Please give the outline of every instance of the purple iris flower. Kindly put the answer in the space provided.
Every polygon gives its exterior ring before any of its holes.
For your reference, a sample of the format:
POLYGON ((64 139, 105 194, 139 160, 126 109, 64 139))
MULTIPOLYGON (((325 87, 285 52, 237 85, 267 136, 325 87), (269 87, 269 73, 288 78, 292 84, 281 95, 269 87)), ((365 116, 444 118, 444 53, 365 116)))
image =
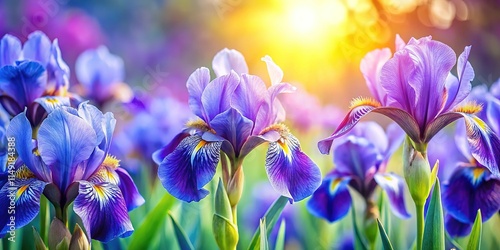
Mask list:
MULTIPOLYGON (((495 176, 472 155, 466 141, 464 123, 457 123, 455 138, 448 138, 447 142, 440 133, 436 136, 439 141, 432 140, 429 149, 429 156, 440 160, 442 165, 441 169, 446 169, 446 176, 440 178, 446 180, 443 183, 443 205, 447 213, 445 220, 445 225, 448 232, 451 236, 465 236, 469 234, 476 216, 477 210, 481 208, 482 221, 486 221, 500 210, 500 178, 495 176)), ((468 98, 480 104, 483 108, 477 115, 495 132, 499 133, 500 101, 500 82, 496 82, 491 86, 490 90, 484 85, 477 86, 473 88, 468 98)))
POLYGON ((298 201, 310 196, 319 185, 321 178, 320 168, 301 150, 298 139, 290 133, 288 129, 280 123, 284 120, 285 114, 283 107, 277 98, 279 94, 295 90, 290 84, 281 82, 284 72, 267 56, 262 59, 267 64, 271 85, 268 89, 260 77, 248 74, 248 68, 242 54, 234 50, 224 49, 215 56, 212 63, 216 78, 210 81, 210 70, 203 67, 196 70, 188 79, 189 105, 193 113, 201 119, 188 123, 186 129, 174 138, 172 142, 155 153, 153 157, 159 165, 158 175, 164 187, 174 196, 185 201, 198 201, 208 195, 208 191, 202 188, 214 177, 222 151, 229 159, 233 174, 241 166, 243 160, 254 148, 263 143, 269 143, 265 165, 269 179, 275 190, 294 201, 298 201))
POLYGON ((378 185, 387 193, 392 210, 394 214, 401 218, 409 218, 410 216, 406 209, 404 201, 404 192, 405 184, 403 179, 394 173, 386 173, 386 166, 389 159, 392 154, 401 144, 404 138, 404 133, 398 128, 396 124, 391 124, 387 130, 387 135, 379 125, 373 122, 361 123, 338 141, 334 147, 333 152, 333 160, 335 167, 333 171, 325 176, 321 185, 308 202, 307 207, 312 214, 332 222, 339 220, 347 214, 351 205, 351 196, 348 189, 348 185, 358 192, 368 202, 373 194, 378 185))
POLYGON ((117 99, 123 101, 130 101, 132 94, 130 88, 124 82, 124 61, 119 57, 110 53, 106 46, 101 46, 96 49, 90 49, 83 52, 76 61, 76 76, 83 89, 83 95, 101 105, 111 99, 117 99))
POLYGON ((319 142, 318 146, 321 152, 325 154, 329 153, 333 140, 346 133, 355 126, 362 117, 371 112, 383 114, 398 123, 412 141, 417 151, 425 152, 427 144, 436 133, 450 123, 463 117, 467 125, 467 135, 472 154, 477 161, 487 168, 495 175, 500 175, 498 164, 500 160, 500 154, 496 153, 500 147, 500 141, 495 133, 481 120, 475 115, 481 108, 473 103, 461 105, 462 101, 468 96, 471 90, 471 81, 474 77, 474 70, 468 61, 470 46, 466 47, 464 51, 458 58, 458 63, 454 51, 447 45, 427 37, 418 39, 411 38, 407 45, 397 36, 396 43, 397 51, 392 57, 389 49, 376 50, 369 53, 361 62, 361 69, 374 99, 359 98, 353 101, 349 112, 335 132, 329 137, 319 142), (456 62, 458 78, 449 73, 456 62))
POLYGON ((7 230, 9 198, 14 193, 16 208, 16 228, 23 227, 35 218, 40 208, 40 198, 43 193, 54 206, 57 218, 64 222, 67 221, 67 207, 74 201, 73 210, 82 220, 89 239, 94 239, 106 242, 116 237, 125 237, 131 234, 133 229, 128 212, 144 202, 129 174, 123 169, 119 167, 119 160, 108 154, 112 136, 116 121, 111 113, 104 114, 95 107, 86 103, 79 104, 78 109, 67 107, 58 107, 54 108, 40 126, 33 129, 24 112, 13 118, 7 131, 8 136, 15 138, 15 145, 18 155, 18 160, 13 174, 16 178, 7 180, 0 190, 0 206, 1 210, 0 219, 1 234, 5 234, 7 230))
POLYGON ((34 100, 42 96, 52 95, 59 96, 65 96, 69 85, 69 68, 62 58, 57 39, 51 42, 47 36, 41 31, 35 31, 28 36, 28 40, 22 46, 19 39, 11 35, 4 35, 0 42, 0 84, 0 88, 2 95, 0 99, 2 104, 9 113, 14 116, 23 111, 24 107, 28 106, 34 102, 34 100))

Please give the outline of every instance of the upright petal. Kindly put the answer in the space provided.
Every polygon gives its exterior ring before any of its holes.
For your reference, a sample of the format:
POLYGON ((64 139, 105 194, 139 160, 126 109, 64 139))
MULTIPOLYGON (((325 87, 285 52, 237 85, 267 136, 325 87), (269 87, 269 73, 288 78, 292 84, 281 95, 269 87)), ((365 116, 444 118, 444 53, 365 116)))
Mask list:
POLYGON ((19 39, 11 35, 7 34, 5 35, 4 35, 0 41, 0 67, 2 67, 6 65, 14 65, 16 61, 20 59, 22 50, 21 47, 21 43, 19 39))
POLYGON ((45 67, 49 61, 51 49, 51 42, 47 36, 43 32, 39 31, 35 31, 28 36, 28 40, 24 44, 23 49, 23 53, 24 59, 30 60, 37 61, 45 67))
POLYGON ((110 183, 93 183, 85 181, 80 181, 78 194, 74 202, 74 212, 82 219, 84 226, 89 238, 98 240, 103 242, 107 242, 117 237, 127 237, 132 234, 133 228, 128 213, 124 198, 118 186, 110 183))
POLYGON ((307 203, 307 208, 310 213, 318 217, 325 219, 330 222, 336 221, 344 217, 348 212, 351 206, 351 198, 348 187, 350 179, 349 177, 333 173, 325 177, 321 185, 313 194, 311 198, 307 203))
POLYGON ((0 215, 0 235, 3 235, 11 230, 9 223, 13 223, 16 230, 28 224, 38 215, 40 208, 40 198, 45 187, 46 183, 35 178, 32 173, 31 174, 30 178, 20 178, 22 174, 21 172, 26 173, 30 173, 25 167, 22 167, 16 171, 16 178, 5 183, 5 184, 0 190, 0 208, 2 212, 0 215), (10 220, 11 216, 15 216, 15 221, 10 220), (15 206, 11 206, 14 202, 15 206))
POLYGON ((400 177, 393 173, 382 173, 384 174, 377 173, 374 177, 377 183, 388 195, 392 210, 394 214, 401 218, 406 219, 410 217, 410 215, 406 209, 404 195, 405 191, 404 190, 405 184, 404 180, 400 177))
POLYGON ((268 73, 271 81, 271 84, 274 85, 281 83, 284 75, 282 69, 277 65, 274 62, 270 56, 266 55, 261 60, 265 62, 267 66, 268 73))
POLYGON ((96 135, 92 127, 81 118, 71 114, 63 110, 59 109, 54 111, 44 120, 39 129, 38 134, 38 143, 40 154, 43 160, 51 169, 54 183, 63 191, 75 180, 75 176, 82 176, 85 170, 77 166, 80 163, 87 160, 97 145, 96 135))
POLYGON ((242 54, 236 50, 230 49, 225 48, 216 54, 213 59, 212 63, 212 67, 217 77, 230 74, 231 71, 233 71, 240 75, 248 72, 248 67, 242 54))
POLYGON ((449 183, 444 185, 442 197, 444 207, 448 213, 460 221, 470 223, 474 222, 478 209, 481 209, 483 221, 486 221, 500 210, 500 180, 491 176, 488 170, 482 167, 459 167, 450 178, 449 183))
POLYGON ((31 125, 26 116, 25 111, 12 119, 9 125, 7 132, 7 136, 15 138, 15 143, 16 151, 18 155, 21 160, 34 174, 38 179, 43 180, 48 182, 51 181, 51 173, 49 168, 41 161, 40 157, 36 156, 38 153, 32 138, 32 130, 31 125))
POLYGON ((321 183, 321 172, 317 165, 301 150, 299 141, 291 134, 285 130, 280 131, 281 137, 278 141, 270 142, 266 157, 266 171, 273 188, 278 191, 281 195, 288 197, 294 201, 299 201, 311 195, 318 188, 321 183))
POLYGON ((69 86, 70 71, 69 67, 66 63, 62 58, 61 52, 58 44, 58 40, 56 39, 52 42, 51 53, 48 63, 46 67, 48 74, 48 86, 47 93, 51 95, 57 95, 64 96, 67 94, 67 90, 69 86))
POLYGON ((158 174, 160 181, 168 192, 177 198, 187 202, 198 201, 204 198, 209 192, 203 188, 215 175, 217 165, 220 158, 220 149, 223 142, 208 142, 202 139, 202 135, 194 134, 183 139, 173 152, 168 155, 159 165, 158 174))
POLYGON ((336 171, 342 173, 357 176, 360 180, 368 182, 372 179, 379 165, 383 159, 383 154, 377 149, 373 143, 362 137, 348 136, 348 138, 334 149, 333 156, 336 171))
POLYGON ((384 105, 386 105, 387 94, 382 87, 380 83, 380 73, 383 66, 392 56, 391 49, 385 48, 383 49, 379 49, 369 52, 362 60, 360 66, 361 71, 365 79, 367 85, 372 95, 379 102, 384 105))
POLYGON ((8 96, 13 99, 12 101, 16 102, 16 105, 11 105, 17 107, 16 110, 8 110, 12 115, 16 115, 21 112, 24 107, 30 105, 34 100, 42 95, 45 89, 47 78, 46 70, 44 68, 40 63, 32 61, 23 61, 15 66, 5 66, 0 69, 0 89, 4 95, 8 96))
POLYGON ((262 106, 265 102, 268 95, 266 86, 262 79, 256 76, 245 74, 241 75, 241 81, 235 91, 231 101, 231 106, 236 109, 244 116, 254 122, 256 121, 257 115, 262 106))
POLYGON ((195 70, 190 76, 187 81, 187 87, 189 95, 189 101, 188 99, 189 106, 193 113, 206 122, 209 122, 209 120, 205 110, 203 106, 202 99, 202 95, 205 89, 210 82, 210 73, 208 69, 204 67, 195 70))
POLYGON ((251 134, 253 126, 253 122, 247 118, 242 115, 239 111, 233 108, 231 108, 226 111, 218 115, 211 121, 210 125, 216 132, 216 134, 224 138, 230 142, 236 154, 238 154, 244 143, 251 134))
MULTIPOLYGON (((471 91, 472 87, 471 82, 475 76, 474 71, 471 65, 468 61, 469 56, 471 47, 467 46, 459 57, 458 59, 457 66, 458 80, 449 80, 447 79, 446 83, 446 88, 448 92, 448 97, 445 106, 443 110, 447 111, 453 108, 467 97, 471 91)), ((454 78, 452 75, 452 79, 454 78)), ((447 77, 450 78, 450 76, 447 77)))
POLYGON ((232 96, 233 96, 234 92, 238 86, 240 81, 239 76, 234 72, 229 73, 231 74, 221 76, 215 79, 211 82, 207 86, 203 92, 201 99, 202 105, 205 109, 208 121, 212 120, 215 116, 225 111, 230 108, 232 96))
POLYGON ((87 50, 79 56, 75 64, 77 77, 80 83, 93 92, 102 91, 104 92, 100 94, 107 94, 112 87, 113 84, 123 82, 124 78, 124 61, 119 57, 110 53, 106 46, 101 46, 96 49, 87 50))

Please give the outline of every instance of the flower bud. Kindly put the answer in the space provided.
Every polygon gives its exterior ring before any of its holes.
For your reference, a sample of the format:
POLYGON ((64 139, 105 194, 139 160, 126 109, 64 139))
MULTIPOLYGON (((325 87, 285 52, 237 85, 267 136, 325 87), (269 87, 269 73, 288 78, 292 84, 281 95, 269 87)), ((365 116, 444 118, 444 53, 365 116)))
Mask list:
POLYGON ((403 152, 403 156, 404 176, 411 195, 416 205, 421 206, 425 205, 426 200, 429 195, 432 186, 431 179, 431 170, 429 162, 427 156, 426 152, 416 151, 411 141, 408 137, 405 142, 403 152))
POLYGON ((233 219, 231 207, 228 197, 228 195, 223 185, 223 182, 220 178, 219 181, 216 191, 215 196, 215 202, 214 206, 215 214, 217 214, 229 220, 229 221, 233 221, 233 219))
POLYGON ((243 189, 244 183, 244 178, 243 167, 239 166, 235 172, 233 176, 229 181, 227 191, 230 204, 234 208, 238 203, 241 197, 243 189))
POLYGON ((77 224, 76 223, 73 233, 69 246, 69 250, 86 250, 90 249, 90 246, 87 238, 81 227, 77 224))
POLYGON ((227 219, 217 214, 214 214, 212 223, 214 236, 217 243, 220 249, 225 250, 232 250, 236 249, 236 246, 238 242, 239 238, 238 232, 234 224, 227 219))
POLYGON ((64 244, 59 247, 63 247, 65 243, 63 242, 66 241, 69 245, 69 240, 71 239, 71 235, 69 231, 63 222, 57 218, 54 218, 51 223, 49 228, 49 232, 48 243, 49 249, 56 249, 59 244, 64 244))

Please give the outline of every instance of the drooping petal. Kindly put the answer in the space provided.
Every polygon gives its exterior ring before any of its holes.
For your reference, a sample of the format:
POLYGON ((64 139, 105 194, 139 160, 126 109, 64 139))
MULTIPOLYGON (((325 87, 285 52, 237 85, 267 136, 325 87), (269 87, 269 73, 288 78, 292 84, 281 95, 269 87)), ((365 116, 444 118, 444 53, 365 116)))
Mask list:
POLYGON ((353 136, 348 136, 348 138, 334 149, 333 156, 336 171, 358 177, 358 179, 368 182, 372 179, 379 165, 383 159, 383 155, 375 146, 372 142, 367 140, 366 138, 353 136))
POLYGON ((392 54, 389 48, 385 48, 383 49, 379 49, 369 52, 362 60, 360 64, 360 69, 365 79, 367 85, 372 95, 379 102, 383 105, 387 104, 386 103, 386 93, 382 87, 380 83, 380 73, 383 65, 391 58, 392 54))
POLYGON ((394 214, 401 218, 405 219, 410 217, 410 215, 406 209, 404 195, 404 191, 405 183, 403 179, 397 175, 393 173, 384 173, 382 174, 378 173, 373 177, 377 183, 388 195, 392 210, 394 214))
POLYGON ((168 154, 159 166, 158 173, 159 178, 162 184, 168 192, 177 198, 187 202, 198 201, 205 197, 209 192, 203 188, 215 175, 217 165, 220 158, 220 150, 222 142, 208 142, 202 139, 202 135, 194 134, 183 139, 172 153, 168 154))
POLYGON ((266 55, 261 60, 265 62, 267 66, 268 73, 271 81, 271 84, 274 85, 281 83, 284 75, 282 69, 276 64, 274 62, 270 56, 266 55))
POLYGON ((8 110, 12 115, 16 115, 22 111, 25 107, 31 104, 34 100, 42 95, 45 89, 47 78, 46 70, 44 68, 40 63, 32 61, 23 61, 14 66, 9 65, 5 66, 0 69, 0 89, 4 95, 14 99, 10 101, 15 101, 18 105, 12 105, 18 108, 15 110, 8 110))
POLYGON ((252 121, 245 117, 237 110, 233 108, 231 108, 218 115, 211 121, 210 126, 215 130, 217 135, 224 138, 230 142, 236 154, 238 154, 244 143, 250 135, 252 131, 253 123, 252 121))
POLYGON ((280 133, 279 132, 274 130, 270 130, 260 135, 250 136, 244 144, 240 152, 240 156, 239 157, 243 158, 247 155, 254 149, 260 145, 266 142, 273 142, 278 141, 281 137, 280 133))
POLYGON ((262 106, 265 105, 267 94, 267 89, 262 79, 256 76, 245 74, 241 75, 241 81, 235 91, 231 101, 231 106, 237 110, 245 117, 249 119, 253 122, 256 121, 257 115, 262 106))
POLYGON ((439 130, 456 120, 463 117, 465 121, 466 127, 467 140, 470 147, 470 151, 475 159, 482 165, 489 169, 494 176, 500 176, 500 171, 499 167, 500 159, 500 140, 498 137, 483 121, 473 114, 475 110, 469 112, 466 110, 458 110, 463 112, 451 112, 443 114, 437 117, 428 127, 425 134, 426 141, 430 140, 439 130))
POLYGON ((51 49, 51 42, 47 36, 43 32, 39 31, 35 31, 28 36, 28 40, 24 44, 23 49, 23 53, 24 59, 30 60, 37 61, 45 67, 49 61, 51 49))
POLYGON ((221 76, 215 79, 211 82, 207 86, 203 92, 201 99, 202 105, 205 109, 208 121, 212 120, 215 116, 229 109, 231 104, 231 100, 235 90, 238 86, 240 81, 239 76, 234 72, 229 73, 231 74, 221 76))
POLYGON ((167 155, 173 152, 183 139, 189 136, 191 134, 187 131, 185 130, 175 136, 168 144, 154 152, 152 156, 153 160, 156 164, 160 165, 167 155))
POLYGON ((38 132, 38 143, 40 154, 43 160, 50 168, 52 172, 52 177, 54 182, 61 190, 65 190, 74 180, 75 176, 81 176, 86 171, 77 165, 88 159, 96 146, 97 146, 96 135, 92 127, 81 118, 60 109, 52 112, 42 123, 38 132))
POLYGON ((273 188, 278 191, 281 195, 288 197, 294 201, 299 201, 309 196, 318 188, 321 183, 321 172, 317 165, 301 150, 299 140, 287 131, 280 131, 281 137, 278 141, 270 142, 266 157, 266 171, 273 188))
POLYGON ((467 97, 471 91, 472 87, 471 82, 475 76, 474 71, 471 65, 468 61, 468 59, 470 52, 471 46, 466 46, 464 50, 458 59, 457 68, 458 80, 454 81, 446 81, 446 88, 448 92, 448 98, 445 106, 443 110, 448 110, 453 108, 467 97))
POLYGON ((331 222, 337 221, 345 216, 348 212, 351 206, 351 197, 348 189, 349 177, 335 174, 330 174, 323 180, 321 185, 313 194, 311 198, 307 203, 307 208, 310 213, 318 217, 323 218, 331 222))
POLYGON ((229 49, 225 48, 216 54, 213 59, 212 63, 212 67, 217 77, 229 74, 232 71, 236 72, 239 75, 246 73, 248 73, 248 67, 246 63, 243 55, 238 51, 233 49, 229 49))
POLYGON ((0 67, 2 67, 6 65, 14 65, 15 61, 19 60, 21 55, 21 51, 22 49, 20 40, 18 38, 8 34, 5 34, 0 41, 0 67))
POLYGON ((38 215, 40 208, 40 198, 45 187, 46 183, 35 178, 17 178, 21 172, 29 172, 26 167, 22 167, 17 171, 15 180, 7 181, 0 191, 0 208, 2 212, 0 215, 0 236, 8 232, 11 228, 9 224, 14 224, 15 229, 18 229, 28 224, 38 215), (15 220, 11 221, 11 216, 15 216, 15 220))
POLYGON ((333 140, 345 134, 353 128, 359 121, 364 116, 371 112, 379 113, 388 117, 397 123, 406 133, 412 140, 417 142, 420 141, 420 134, 418 126, 416 122, 409 113, 401 109, 389 107, 380 107, 380 104, 368 99, 358 99, 353 102, 351 109, 339 126, 331 136, 318 142, 318 148, 322 154, 329 154, 333 140))
POLYGON ((449 214, 445 214, 445 226, 446 230, 451 237, 463 237, 468 235, 471 231, 472 227, 472 223, 465 223, 458 220, 449 214))
POLYGON ((189 96, 188 104, 193 113, 208 123, 209 121, 208 117, 202 103, 202 95, 205 89, 210 82, 210 70, 204 67, 201 67, 192 73, 188 79, 186 85, 188 90, 189 96))
POLYGON ((145 201, 144 199, 140 194, 135 184, 130 175, 129 175, 125 169, 121 168, 120 168, 115 169, 115 170, 119 177, 119 181, 118 185, 122 193, 126 203, 128 211, 130 211, 137 207, 141 206, 145 201))
POLYGON ((68 97, 56 96, 46 96, 35 99, 35 102, 41 105, 44 109, 46 113, 50 113, 54 110, 63 106, 70 106, 70 100, 68 97))
POLYGON ((35 175, 38 179, 43 180, 48 182, 51 181, 51 174, 49 168, 41 161, 40 157, 35 156, 38 152, 33 142, 32 137, 32 130, 31 125, 26 116, 25 111, 12 119, 9 125, 7 132, 7 136, 15 138, 15 143, 16 151, 22 161, 35 175))
POLYGON ((444 185, 442 197, 443 201, 443 205, 450 215, 463 222, 473 223, 479 208, 484 222, 500 210, 500 180, 492 177, 488 170, 482 167, 459 167, 450 178, 449 183, 444 185))
POLYGON ((84 226, 89 238, 98 240, 103 242, 107 242, 117 237, 127 237, 132 234, 133 228, 128 213, 124 198, 118 186, 110 183, 93 183, 85 181, 80 181, 78 194, 75 200, 73 209, 78 216, 82 219, 84 226))
POLYGON ((493 100, 489 100, 485 110, 486 114, 485 116, 486 116, 485 120, 492 130, 498 135, 500 134, 500 118, 499 120, 500 114, 500 99, 491 99, 493 100))

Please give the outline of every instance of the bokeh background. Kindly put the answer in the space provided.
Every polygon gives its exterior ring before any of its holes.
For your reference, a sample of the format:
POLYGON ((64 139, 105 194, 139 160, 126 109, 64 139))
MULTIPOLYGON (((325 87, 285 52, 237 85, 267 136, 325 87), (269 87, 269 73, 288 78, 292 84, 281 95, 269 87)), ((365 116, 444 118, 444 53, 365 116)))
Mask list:
MULTIPOLYGON (((105 0, 0 0, 0 34, 10 33, 25 41, 31 31, 42 30, 52 39, 58 39, 63 58, 71 68, 70 90, 78 90, 79 84, 75 74, 75 61, 83 51, 103 45, 107 46, 110 52, 123 58, 125 69, 125 81, 138 96, 162 96, 174 101, 157 104, 146 116, 135 121, 118 105, 103 108, 115 112, 120 128, 116 140, 121 146, 134 143, 133 139, 121 140, 120 131, 133 131, 133 137, 154 138, 160 133, 170 134, 155 146, 143 140, 141 146, 150 152, 172 137, 189 117, 185 105, 181 108, 175 105, 187 102, 186 80, 195 69, 202 66, 210 67, 213 56, 223 48, 237 49, 245 56, 251 73, 263 77, 268 83, 266 66, 260 59, 267 54, 285 71, 284 80, 299 87, 299 91, 293 96, 283 98, 288 118, 287 124, 292 127, 307 153, 312 156, 325 173, 332 169, 331 156, 320 155, 315 146, 318 140, 332 132, 344 114, 352 97, 370 96, 359 68, 360 61, 366 53, 376 48, 388 47, 394 50, 394 40, 397 33, 406 41, 428 35, 451 46, 458 55, 466 45, 473 45, 469 60, 477 73, 473 84, 491 84, 500 77, 500 1, 490 0, 202 0, 155 0, 133 1, 105 0), (151 129, 154 123, 162 124, 151 129)), ((327 224, 307 214, 303 204, 299 204, 285 214, 291 218, 287 224, 287 234, 293 240, 286 245, 298 249, 346 248, 352 240, 350 217, 334 225, 327 224)), ((242 228, 241 242, 247 243, 263 214, 252 215, 258 207, 265 208, 277 197, 267 183, 263 165, 265 152, 263 147, 246 158, 246 184, 240 211, 241 222, 250 225, 242 228)), ((197 247, 209 249, 216 246, 211 233, 210 216, 203 217, 199 214, 211 215, 213 196, 198 204, 176 203, 176 215, 197 247)), ((147 201, 144 206, 130 214, 136 229, 145 216, 153 210, 165 192, 155 179, 154 165, 143 158, 134 163, 123 157, 124 166, 128 167, 147 201)), ((403 249, 411 246, 412 233, 411 220, 401 224, 396 223, 392 235, 397 248, 403 249)), ((172 247, 172 228, 163 222, 161 237, 151 237, 157 247, 172 247)), ((108 245, 95 242, 93 246, 111 249, 127 246, 130 240, 124 239, 108 245)), ((399 154, 392 160, 391 169, 401 173, 399 154)), ((485 232, 492 231, 498 221, 497 217, 484 228, 485 232)), ((492 240, 484 246, 498 246, 498 239, 486 233, 492 240)), ((371 115, 367 118, 387 124, 386 119, 371 115)), ((216 181, 212 181, 210 189, 214 189, 216 181)), ((140 153, 133 151, 129 156, 140 153)))

